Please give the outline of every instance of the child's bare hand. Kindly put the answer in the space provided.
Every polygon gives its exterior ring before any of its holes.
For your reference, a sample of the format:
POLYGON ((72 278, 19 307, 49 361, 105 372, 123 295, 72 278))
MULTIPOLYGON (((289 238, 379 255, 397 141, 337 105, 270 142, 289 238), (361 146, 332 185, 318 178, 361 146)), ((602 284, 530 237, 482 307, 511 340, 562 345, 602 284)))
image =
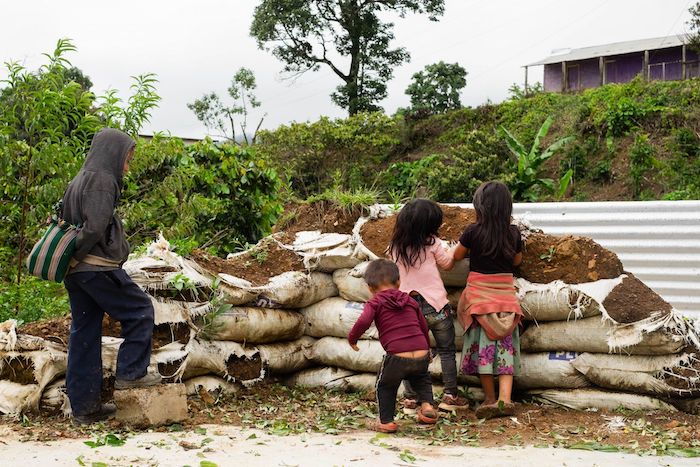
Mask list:
POLYGON ((360 349, 359 348, 357 345, 358 344, 350 344, 352 349, 359 352, 360 349))

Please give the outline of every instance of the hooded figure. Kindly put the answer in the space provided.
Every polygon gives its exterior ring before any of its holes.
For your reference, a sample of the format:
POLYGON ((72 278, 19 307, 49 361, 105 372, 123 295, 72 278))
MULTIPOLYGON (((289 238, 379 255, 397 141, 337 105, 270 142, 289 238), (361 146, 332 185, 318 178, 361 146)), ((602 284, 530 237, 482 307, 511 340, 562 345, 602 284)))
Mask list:
POLYGON ((104 312, 121 323, 123 342, 120 347, 117 362, 115 389, 150 386, 161 382, 161 375, 148 375, 147 369, 150 362, 152 334, 154 323, 154 310, 150 299, 129 277, 121 267, 128 257, 129 251, 122 224, 115 210, 120 196, 123 176, 136 143, 126 133, 113 129, 103 129, 95 135, 83 167, 70 184, 63 198, 63 218, 72 224, 81 226, 71 268, 63 281, 70 297, 72 319, 68 351, 68 364, 66 376, 67 392, 71 405, 74 424, 88 424, 107 419, 116 412, 115 404, 102 404, 101 397, 103 374, 101 355, 101 334, 104 312))
POLYGON ((134 140, 119 130, 107 128, 100 131, 94 136, 91 147, 82 168, 70 184, 63 198, 63 218, 74 225, 80 225, 81 229, 76 241, 76 248, 73 259, 78 263, 68 273, 117 269, 126 261, 129 253, 129 246, 124 234, 122 223, 115 211, 121 192, 122 184, 127 158, 135 147, 134 140))

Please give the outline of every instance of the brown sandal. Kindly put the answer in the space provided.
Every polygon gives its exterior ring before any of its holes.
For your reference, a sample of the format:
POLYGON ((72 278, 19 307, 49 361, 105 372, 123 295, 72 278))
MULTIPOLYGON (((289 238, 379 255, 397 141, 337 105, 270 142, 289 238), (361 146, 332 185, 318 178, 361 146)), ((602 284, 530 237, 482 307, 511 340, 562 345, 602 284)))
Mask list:
POLYGON ((418 422, 425 424, 433 424, 437 423, 438 417, 438 413, 434 409, 426 410, 420 408, 417 410, 418 422))

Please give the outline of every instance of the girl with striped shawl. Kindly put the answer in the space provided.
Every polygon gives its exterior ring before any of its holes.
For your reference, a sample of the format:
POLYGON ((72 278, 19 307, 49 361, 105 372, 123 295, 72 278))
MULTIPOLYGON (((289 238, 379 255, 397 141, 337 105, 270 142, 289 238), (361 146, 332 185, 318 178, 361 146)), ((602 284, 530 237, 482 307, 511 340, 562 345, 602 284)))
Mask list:
POLYGON ((512 206, 512 197, 507 187, 502 183, 493 181, 482 184, 475 193, 473 202, 478 222, 467 227, 454 251, 454 260, 460 260, 469 255, 470 261, 470 273, 467 280, 467 285, 459 301, 457 316, 466 333, 463 348, 461 370, 464 374, 479 375, 486 399, 476 411, 477 418, 485 418, 512 415, 514 411, 511 395, 514 375, 519 374, 520 364, 519 325, 522 315, 514 287, 513 270, 522 261, 522 243, 519 230, 511 224, 512 206), (499 383, 498 400, 495 391, 495 375, 499 383))

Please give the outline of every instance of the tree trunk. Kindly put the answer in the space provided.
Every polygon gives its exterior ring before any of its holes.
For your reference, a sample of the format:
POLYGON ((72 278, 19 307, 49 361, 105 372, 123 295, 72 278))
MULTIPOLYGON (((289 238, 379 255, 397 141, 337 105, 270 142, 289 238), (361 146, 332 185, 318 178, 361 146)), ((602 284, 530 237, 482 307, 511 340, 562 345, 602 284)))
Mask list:
POLYGON ((351 43, 350 53, 351 57, 351 61, 346 88, 348 99, 348 111, 350 116, 357 114, 360 109, 360 99, 358 82, 361 63, 361 58, 360 54, 361 50, 361 21, 359 7, 354 5, 355 10, 351 15, 350 27, 348 29, 350 37, 351 43))

